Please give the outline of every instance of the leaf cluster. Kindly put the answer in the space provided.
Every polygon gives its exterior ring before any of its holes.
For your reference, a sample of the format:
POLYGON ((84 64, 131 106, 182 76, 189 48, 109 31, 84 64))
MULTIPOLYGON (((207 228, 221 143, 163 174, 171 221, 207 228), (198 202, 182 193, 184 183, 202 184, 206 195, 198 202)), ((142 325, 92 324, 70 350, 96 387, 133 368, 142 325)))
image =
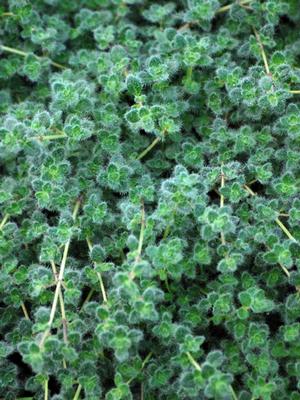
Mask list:
POLYGON ((299 36, 300 10, 297 0, 189 0, 167 1, 133 0, 3 0, 0 8, 0 398, 11 400, 25 397, 37 400, 128 400, 132 399, 159 400, 211 399, 222 400, 299 400, 300 384, 300 244, 300 175, 299 36))

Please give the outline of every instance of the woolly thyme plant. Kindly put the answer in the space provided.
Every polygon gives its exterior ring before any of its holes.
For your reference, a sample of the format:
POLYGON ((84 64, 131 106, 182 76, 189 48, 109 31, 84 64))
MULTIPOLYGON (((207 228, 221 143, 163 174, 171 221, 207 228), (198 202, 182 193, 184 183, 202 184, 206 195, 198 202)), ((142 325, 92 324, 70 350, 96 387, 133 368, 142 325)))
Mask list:
POLYGON ((300 120, 300 9, 298 0, 241 0, 228 4, 222 0, 179 0, 172 2, 141 0, 2 0, 0 11, 0 261, 0 398, 7 400, 24 398, 39 400, 219 399, 228 400, 300 400, 300 207, 299 190, 300 120))

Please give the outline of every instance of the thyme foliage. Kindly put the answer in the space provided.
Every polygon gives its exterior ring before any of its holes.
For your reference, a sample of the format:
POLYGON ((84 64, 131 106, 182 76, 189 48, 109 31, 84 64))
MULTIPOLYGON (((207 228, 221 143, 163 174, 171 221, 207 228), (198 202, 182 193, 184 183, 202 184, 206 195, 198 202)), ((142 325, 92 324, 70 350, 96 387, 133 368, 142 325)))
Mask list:
POLYGON ((299 2, 295 0, 240 0, 229 4, 222 0, 179 0, 171 2, 143 0, 3 0, 0 7, 0 326, 0 396, 6 400, 19 398, 63 400, 189 399, 300 400, 300 264, 299 251, 300 229, 299 171, 300 135, 299 2))

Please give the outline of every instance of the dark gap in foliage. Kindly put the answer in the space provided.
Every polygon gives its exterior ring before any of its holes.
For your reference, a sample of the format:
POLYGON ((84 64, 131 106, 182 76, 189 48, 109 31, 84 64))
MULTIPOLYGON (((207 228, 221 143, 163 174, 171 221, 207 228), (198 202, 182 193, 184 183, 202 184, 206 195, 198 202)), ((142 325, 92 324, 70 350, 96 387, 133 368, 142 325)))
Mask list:
MULTIPOLYGON (((85 286, 82 288, 81 295, 79 303, 80 304, 79 309, 81 309, 87 297, 91 290, 91 288, 87 286, 85 286)), ((92 301, 92 298, 89 300, 92 301)))
POLYGON ((185 73, 182 73, 182 71, 175 71, 175 73, 171 76, 170 80, 170 84, 172 81, 176 81, 181 80, 185 77, 185 73))
POLYGON ((122 264, 122 261, 121 256, 117 257, 118 256, 114 257, 111 255, 109 256, 105 259, 105 262, 110 263, 116 263, 117 261, 117 265, 120 261, 122 264))
POLYGON ((51 335, 55 336, 58 332, 58 329, 56 328, 52 328, 51 331, 51 335))
POLYGON ((157 175, 161 179, 167 180, 167 179, 171 178, 172 174, 173 174, 173 170, 171 169, 165 169, 163 172, 157 175))
MULTIPOLYGON (((288 375, 285 367, 283 364, 279 363, 279 371, 280 375, 285 376, 287 376, 288 375)), ((296 381, 297 382, 295 377, 289 377, 292 378, 289 386, 292 388, 296 387, 295 386, 296 381), (294 378, 295 378, 295 380, 293 379, 294 378)))
POLYGON ((50 226, 54 226, 56 222, 56 218, 60 217, 59 216, 59 213, 56 211, 54 211, 46 209, 42 209, 41 212, 46 216, 48 225, 50 226))
POLYGON ((149 144, 151 143, 151 139, 153 140, 155 139, 154 135, 152 136, 149 135, 144 129, 140 129, 139 132, 140 135, 148 139, 149 140, 149 144))
POLYGON ((122 256, 123 254, 126 261, 127 255, 130 251, 130 250, 127 246, 122 249, 123 251, 122 252, 122 256))
MULTIPOLYGON (((184 275, 182 275, 181 280, 180 282, 184 290, 188 291, 188 292, 193 290, 194 289, 195 289, 194 283, 188 278, 184 275)), ((179 293, 182 294, 182 293, 183 292, 179 293)), ((175 283, 176 285, 176 280, 175 283)))
POLYGON ((17 366, 18 370, 18 379, 22 380, 20 381, 25 381, 33 374, 31 368, 25 363, 24 362, 22 357, 20 353, 16 351, 15 351, 7 357, 8 360, 17 366))
POLYGON ((214 190, 212 190, 207 193, 207 194, 209 198, 211 203, 216 203, 220 201, 220 197, 218 193, 214 190))
POLYGON ((126 102, 127 105, 128 103, 128 108, 136 104, 134 100, 134 97, 129 95, 125 93, 124 94, 122 97, 122 100, 126 102))
POLYGON ((51 395, 59 394, 60 390, 60 385, 58 381, 55 377, 56 376, 51 375, 49 376, 48 385, 49 391, 51 395))
MULTIPOLYGON (((126 198, 126 193, 117 192, 113 192, 110 194, 113 194, 114 199, 116 200, 120 199, 118 200, 124 200, 125 196, 126 198)), ((104 189, 108 192, 110 190, 106 189, 104 189)), ((104 196, 103 197, 104 199, 104 196)))
POLYGON ((215 17, 215 18, 212 19, 211 24, 211 30, 216 32, 219 27, 223 22, 222 20, 223 18, 218 18, 219 16, 221 17, 221 14, 223 13, 217 13, 215 17))
POLYGON ((226 120, 228 124, 228 128, 230 129, 237 130, 241 127, 241 124, 238 122, 236 122, 232 121, 228 116, 228 119, 226 120))
POLYGON ((233 387, 242 387, 243 385, 243 375, 241 374, 237 374, 236 376, 235 374, 234 383, 233 387))
POLYGON ((270 313, 266 313, 265 317, 265 321, 269 327, 271 336, 275 335, 277 332, 280 326, 282 326, 283 322, 281 316, 279 312, 272 312, 270 313))
POLYGON ((141 395, 141 386, 142 382, 138 382, 136 381, 132 384, 131 389, 131 390, 133 394, 133 398, 139 399, 141 395))
POLYGON ((25 399, 27 398, 32 399, 30 398, 34 396, 34 393, 30 391, 24 390, 26 389, 22 390, 22 388, 19 393, 19 395, 21 399, 25 398, 25 399))
POLYGON ((104 369, 100 367, 102 372, 101 380, 103 385, 103 387, 107 388, 107 391, 115 387, 114 377, 110 374, 109 373, 109 368, 114 359, 114 355, 112 351, 105 349, 104 348, 103 355, 104 353, 104 358, 103 360, 105 367, 104 369))
POLYGON ((251 185, 251 188, 254 193, 262 194, 260 193, 263 192, 264 192, 264 186, 259 182, 257 181, 251 185))
POLYGON ((210 351, 215 350, 217 349, 215 344, 220 342, 222 340, 227 340, 225 339, 231 340, 232 338, 231 337, 223 326, 219 325, 210 324, 207 329, 207 333, 206 336, 207 340, 205 340, 201 347, 202 347, 205 353, 207 353, 210 351))
POLYGON ((285 32, 287 26, 290 30, 291 30, 297 26, 295 22, 286 15, 282 15, 281 17, 280 15, 280 21, 278 25, 277 25, 275 29, 276 29, 276 34, 280 32, 285 32))
POLYGON ((85 341, 89 341, 88 340, 93 338, 93 336, 91 332, 86 332, 83 336, 83 340, 85 341))
POLYGON ((278 298, 280 301, 285 302, 287 297, 288 296, 295 293, 295 286, 292 284, 288 284, 287 286, 286 284, 284 291, 282 291, 278 298))
MULTIPOLYGON (((139 351, 139 355, 142 359, 146 358, 150 351, 153 351, 153 349, 159 349, 161 345, 158 338, 157 337, 153 335, 152 330, 150 330, 146 329, 146 325, 142 324, 143 328, 144 326, 143 333, 143 339, 142 343, 147 345, 147 349, 145 346, 140 346, 139 351)), ((176 322, 174 317, 172 321, 172 323, 176 322)))
POLYGON ((297 377, 291 376, 293 377, 289 376, 288 375, 287 373, 282 366, 280 366, 280 370, 282 374, 282 376, 288 376, 290 380, 290 384, 289 387, 293 390, 297 391, 298 394, 299 392, 299 381, 297 377))
POLYGON ((28 96, 27 90, 27 86, 23 86, 23 82, 24 82, 23 78, 22 78, 18 76, 16 77, 15 75, 13 82, 12 81, 12 86, 14 90, 12 92, 12 97, 15 103, 16 102, 21 102, 25 99, 23 98, 28 96), (26 88, 26 91, 24 91, 24 88, 26 88))
POLYGON ((164 232, 162 232, 158 235, 157 235, 156 239, 156 243, 160 243, 163 239, 163 236, 164 232))
POLYGON ((88 260, 89 250, 86 242, 84 241, 76 241, 74 240, 70 245, 70 254, 75 258, 78 260, 79 259, 87 261, 87 263, 91 262, 86 260, 88 260))
POLYGON ((235 159, 235 161, 237 161, 243 164, 246 164, 248 162, 249 156, 247 153, 242 153, 238 155, 237 155, 235 159))
POLYGON ((32 89, 34 89, 37 84, 25 76, 20 79, 24 82, 22 83, 25 84, 27 88, 32 89))

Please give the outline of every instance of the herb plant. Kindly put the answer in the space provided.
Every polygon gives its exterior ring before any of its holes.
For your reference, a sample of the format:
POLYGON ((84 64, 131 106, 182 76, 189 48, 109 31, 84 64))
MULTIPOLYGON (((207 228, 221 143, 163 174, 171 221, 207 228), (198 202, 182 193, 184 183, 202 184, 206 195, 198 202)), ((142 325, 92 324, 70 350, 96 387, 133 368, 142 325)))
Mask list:
POLYGON ((299 0, 239 0, 229 4, 224 0, 179 0, 171 2, 142 0, 2 0, 0 9, 0 398, 7 400, 24 398, 39 400, 219 399, 224 400, 300 400, 300 220, 299 177, 300 135, 299 0))

